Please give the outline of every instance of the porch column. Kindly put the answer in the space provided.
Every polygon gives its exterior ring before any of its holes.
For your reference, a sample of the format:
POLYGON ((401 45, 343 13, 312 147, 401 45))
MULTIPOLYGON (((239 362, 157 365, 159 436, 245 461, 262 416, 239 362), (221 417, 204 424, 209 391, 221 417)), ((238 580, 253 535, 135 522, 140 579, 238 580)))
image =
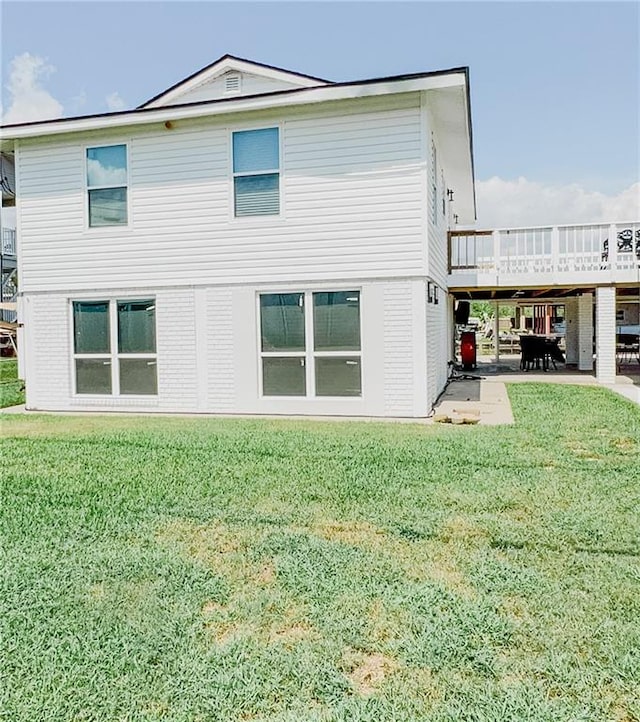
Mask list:
POLYGON ((616 300, 616 290, 614 286, 596 288, 596 378, 599 383, 608 384, 615 383, 616 373, 616 327, 615 322, 616 300))
POLYGON ((495 362, 498 366, 500 357, 499 348, 499 303, 500 302, 496 301, 494 307, 494 327, 493 334, 495 346, 495 362))
POLYGON ((447 361, 456 361, 455 323, 455 305, 456 301, 453 295, 448 294, 447 297, 448 304, 447 315, 447 331, 449 342, 447 351, 448 355, 447 361))
POLYGON ((572 297, 568 297, 565 301, 565 309, 566 331, 565 339, 566 357, 566 363, 569 365, 578 365, 578 302, 576 298, 572 297))
POLYGON ((593 294, 589 293, 583 293, 578 298, 578 369, 584 371, 591 371, 593 368, 593 318, 592 314, 593 294))

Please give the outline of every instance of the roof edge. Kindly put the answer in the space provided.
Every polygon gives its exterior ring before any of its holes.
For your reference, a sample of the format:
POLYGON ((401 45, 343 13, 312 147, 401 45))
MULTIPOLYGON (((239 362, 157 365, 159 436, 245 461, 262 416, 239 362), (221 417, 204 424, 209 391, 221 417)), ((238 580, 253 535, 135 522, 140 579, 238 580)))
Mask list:
POLYGON ((468 123, 469 143, 469 148, 471 163, 471 175, 473 194, 473 202, 474 222, 477 222, 477 202, 476 189, 475 166, 472 120, 471 103, 470 72, 469 66, 465 66, 464 70, 465 78, 466 102, 468 123))
POLYGON ((416 80, 449 75, 464 74, 467 91, 467 99, 469 95, 468 66, 463 66, 450 69, 392 76, 386 76, 356 81, 350 81, 331 83, 325 86, 315 87, 306 87, 249 95, 178 104, 164 107, 140 107, 128 110, 41 120, 28 121, 19 123, 0 125, 0 130, 6 130, 24 128, 35 126, 53 126, 63 123, 104 118, 134 116, 139 114, 164 113, 179 109, 214 106, 220 103, 230 104, 260 98, 271 98, 326 90, 328 91, 340 88, 356 87, 388 82, 400 82, 408 80, 416 80))

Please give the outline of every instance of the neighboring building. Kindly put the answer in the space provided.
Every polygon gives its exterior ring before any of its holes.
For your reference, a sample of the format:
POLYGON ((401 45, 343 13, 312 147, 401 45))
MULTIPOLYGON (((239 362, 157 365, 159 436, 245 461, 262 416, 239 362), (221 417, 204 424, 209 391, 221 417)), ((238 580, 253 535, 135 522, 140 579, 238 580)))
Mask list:
MULTIPOLYGON (((13 208, 15 201, 15 180, 13 159, 0 152, 0 322, 15 322, 16 314, 14 308, 16 300, 17 286, 17 266, 16 233, 15 224, 13 220, 13 208)), ((9 346, 9 337, 4 333, 0 339, 0 350, 9 346)))
POLYGON ((133 111, 3 127, 2 149, 16 157, 20 311, 28 409, 58 410, 86 409, 271 414, 311 414, 425 417, 446 382, 452 310, 447 302, 447 232, 451 210, 446 189, 455 189, 455 213, 468 223, 475 220, 468 77, 466 68, 337 84, 226 56, 133 111))
POLYGON ((567 309, 567 349, 582 369, 593 364, 593 295, 597 298, 598 379, 615 379, 615 289, 631 298, 639 289, 640 225, 526 230, 485 234, 448 230, 475 222, 475 209, 468 71, 463 68, 337 84, 227 56, 131 111, 3 127, 1 151, 16 161, 20 343, 28 409, 425 417, 447 381, 448 362, 453 356, 454 298, 561 299, 567 309), (630 230, 631 249, 609 241, 630 230))

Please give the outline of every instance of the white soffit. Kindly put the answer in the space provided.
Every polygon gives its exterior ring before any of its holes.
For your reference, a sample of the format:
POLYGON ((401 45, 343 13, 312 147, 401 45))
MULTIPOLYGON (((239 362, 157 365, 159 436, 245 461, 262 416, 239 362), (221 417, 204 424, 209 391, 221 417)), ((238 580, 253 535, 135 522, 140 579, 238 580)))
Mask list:
POLYGON ((448 188, 454 190, 453 212, 458 215, 460 224, 475 223, 475 196, 473 170, 469 108, 465 87, 448 87, 426 93, 434 124, 439 148, 445 171, 445 180, 448 188))

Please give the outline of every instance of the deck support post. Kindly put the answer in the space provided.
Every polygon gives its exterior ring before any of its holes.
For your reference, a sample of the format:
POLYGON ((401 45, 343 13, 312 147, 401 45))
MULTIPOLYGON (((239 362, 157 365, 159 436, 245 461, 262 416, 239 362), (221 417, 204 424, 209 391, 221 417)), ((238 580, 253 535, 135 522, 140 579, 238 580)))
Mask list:
POLYGON ((616 372, 616 328, 615 321, 616 299, 616 286, 605 286, 596 288, 596 378, 599 383, 608 384, 615 384, 616 372))
POLYGON ((578 298, 578 369, 582 371, 593 371, 593 293, 582 293, 578 298))
POLYGON ((579 349, 578 334, 578 300, 574 297, 568 297, 565 302, 565 316, 566 324, 565 345, 566 361, 567 365, 577 365, 579 358, 578 347, 579 349))
POLYGON ((500 357, 499 352, 499 302, 496 300, 494 308, 494 328, 493 335, 495 347, 495 362, 498 366, 500 357))

